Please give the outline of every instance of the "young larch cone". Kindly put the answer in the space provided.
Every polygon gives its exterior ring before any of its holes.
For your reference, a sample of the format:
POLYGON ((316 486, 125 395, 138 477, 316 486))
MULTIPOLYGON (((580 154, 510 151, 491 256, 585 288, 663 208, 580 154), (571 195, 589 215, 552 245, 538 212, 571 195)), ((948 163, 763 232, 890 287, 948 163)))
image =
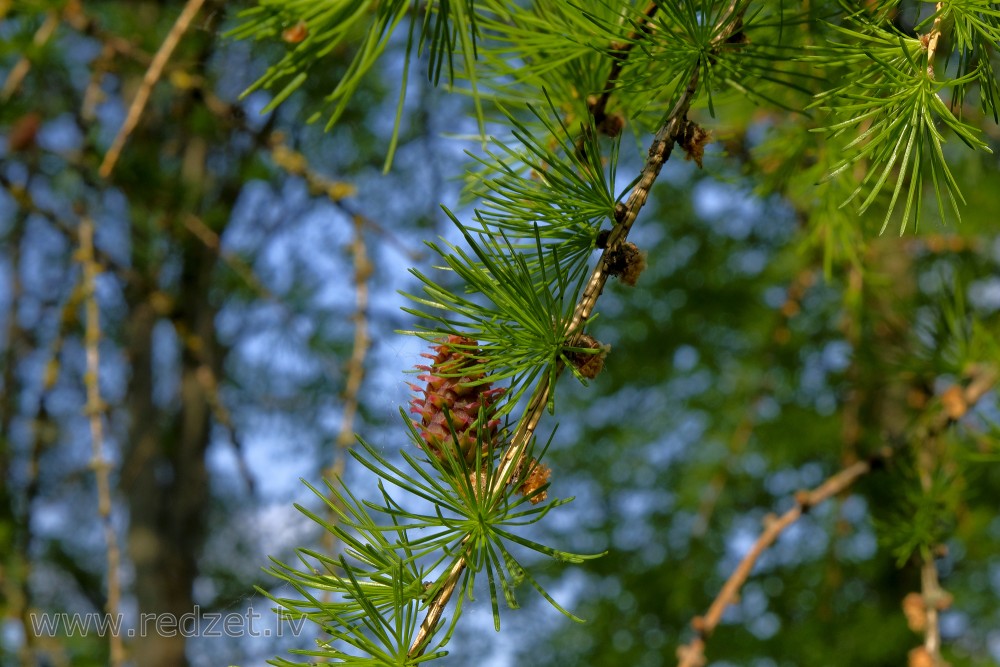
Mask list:
POLYGON ((475 462, 477 442, 481 442, 485 455, 492 446, 500 420, 491 418, 496 397, 504 392, 503 388, 492 388, 490 382, 481 382, 485 374, 474 368, 482 362, 477 356, 476 341, 462 336, 450 335, 432 348, 437 354, 421 354, 432 361, 430 365, 421 365, 416 368, 426 372, 416 377, 427 383, 424 389, 411 383, 411 388, 419 394, 411 400, 411 412, 421 417, 413 423, 425 442, 424 449, 441 460, 447 459, 445 447, 457 447, 457 453, 468 463, 475 462), (481 424, 479 418, 482 407, 486 416, 486 424, 481 424))

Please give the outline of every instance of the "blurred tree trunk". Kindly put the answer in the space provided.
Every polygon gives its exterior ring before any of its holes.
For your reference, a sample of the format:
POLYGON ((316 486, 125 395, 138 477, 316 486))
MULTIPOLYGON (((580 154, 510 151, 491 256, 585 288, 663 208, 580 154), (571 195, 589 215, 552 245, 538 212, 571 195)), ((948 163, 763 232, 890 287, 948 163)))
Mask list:
MULTIPOLYGON (((206 209, 223 209, 220 224, 224 226, 239 188, 212 189, 206 173, 205 140, 192 125, 193 114, 203 103, 196 88, 175 96, 168 112, 176 139, 174 161, 180 161, 180 171, 165 178, 169 187, 181 196, 160 199, 167 210, 145 209, 149 225, 168 246, 170 259, 181 264, 178 280, 165 291, 160 284, 162 261, 151 261, 150 246, 134 240, 132 266, 147 267, 143 277, 126 288, 129 312, 126 335, 132 368, 126 407, 131 419, 124 451, 121 490, 129 508, 127 548, 135 569, 134 592, 139 610, 138 638, 130 654, 136 665, 155 667, 183 667, 187 665, 184 617, 195 612, 194 587, 205 539, 210 490, 205 458, 211 441, 213 386, 205 378, 219 378, 223 354, 214 329, 218 308, 210 299, 217 252, 185 229, 185 220, 206 209), (172 325, 178 346, 177 391, 168 399, 158 399, 154 392, 167 378, 157 377, 154 355, 154 336, 158 325, 172 325)), ((202 78, 214 48, 219 14, 209 4, 205 28, 187 37, 198 44, 189 72, 202 78)), ((170 150, 154 147, 161 156, 170 150)))
POLYGON ((220 368, 221 354, 216 340, 214 320, 217 313, 208 298, 214 259, 205 247, 191 243, 184 254, 184 268, 178 289, 179 301, 172 314, 175 328, 188 336, 187 344, 182 343, 179 396, 179 405, 158 405, 154 398, 153 334, 159 318, 153 302, 157 294, 132 289, 127 343, 132 355, 132 375, 129 385, 128 404, 132 416, 121 484, 129 505, 128 551, 136 569, 135 589, 140 615, 139 632, 144 635, 134 647, 135 664, 154 667, 185 666, 185 637, 163 625, 194 611, 193 586, 198 574, 198 559, 204 542, 209 486, 205 457, 211 434, 210 397, 198 375, 205 374, 204 364, 215 378, 220 368), (150 614, 157 614, 156 622, 150 620, 150 614))

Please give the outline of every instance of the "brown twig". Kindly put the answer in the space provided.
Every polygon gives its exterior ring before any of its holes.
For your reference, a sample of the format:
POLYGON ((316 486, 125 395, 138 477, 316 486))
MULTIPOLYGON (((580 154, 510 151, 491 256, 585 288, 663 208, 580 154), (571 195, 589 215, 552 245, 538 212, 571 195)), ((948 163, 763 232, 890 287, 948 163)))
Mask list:
MULTIPOLYGON (((354 261, 356 306, 353 318, 355 326, 352 353, 347 365, 348 375, 344 392, 344 407, 336 444, 340 450, 348 449, 354 441, 354 423, 359 404, 359 395, 365 372, 364 364, 371 342, 368 332, 367 320, 369 297, 369 287, 368 282, 372 275, 373 268, 368 256, 363 232, 366 222, 360 215, 353 218, 354 235, 351 245, 351 251, 354 261)), ((343 467, 341 463, 336 472, 341 472, 343 467)))
MULTIPOLYGON (((256 487, 253 476, 248 466, 242 441, 239 437, 230 412, 222 400, 217 375, 210 365, 203 359, 195 373, 195 378, 202 389, 207 403, 216 422, 228 431, 230 441, 234 449, 240 474, 250 494, 253 495, 256 487)), ((197 354, 202 350, 200 346, 191 346, 191 336, 186 336, 186 344, 190 353, 197 354)))
POLYGON ((97 20, 85 13, 82 4, 82 0, 69 0, 66 4, 63 11, 63 20, 73 28, 82 34, 94 38, 111 51, 127 57, 147 68, 152 61, 152 56, 128 39, 104 29, 97 20))
MULTIPOLYGON (((17 205, 24 211, 43 217, 51 223, 55 229, 69 241, 75 243, 78 236, 78 231, 52 211, 41 206, 34 198, 27 187, 13 182, 4 173, 0 171, 0 185, 14 200, 17 205)), ((112 271, 127 281, 138 281, 139 277, 135 270, 118 262, 98 248, 94 248, 95 258, 99 264, 112 271)))
POLYGON ((950 595, 941 588, 937 570, 933 555, 927 555, 921 565, 921 595, 924 607, 924 640, 922 646, 917 649, 916 654, 922 657, 918 659, 911 651, 910 664, 921 661, 937 667, 942 666, 941 645, 941 637, 939 619, 939 610, 943 608, 945 599, 950 601, 950 595))
MULTIPOLYGON (((578 334, 589 317, 609 277, 606 266, 606 259, 623 245, 632 226, 649 196, 650 190, 672 150, 688 127, 687 114, 697 91, 700 68, 696 68, 670 113, 655 135, 639 178, 628 199, 616 212, 617 223, 612 230, 605 249, 586 286, 575 308, 573 316, 563 333, 568 338, 578 334)), ((548 401, 551 383, 543 381, 534 393, 505 451, 499 461, 490 496, 500 499, 499 487, 514 477, 514 473, 531 441, 548 401)), ((454 561, 443 586, 428 604, 426 615, 409 650, 409 656, 420 656, 426 648, 428 638, 436 627, 465 567, 464 555, 454 561)), ((716 48, 724 42, 736 28, 740 17, 736 15, 737 2, 733 2, 724 16, 715 43, 716 48)), ((561 363, 556 370, 557 377, 563 369, 561 363)))
POLYGON ((679 667, 700 667, 705 664, 704 652, 706 641, 717 626, 726 608, 736 601, 739 590, 748 578, 761 554, 775 542, 782 532, 813 507, 842 492, 853 484, 856 480, 870 472, 892 454, 891 450, 885 449, 872 460, 860 461, 845 468, 811 491, 803 491, 796 494, 794 506, 779 517, 771 517, 765 521, 764 530, 727 580, 704 616, 696 617, 691 623, 698 635, 693 640, 678 649, 679 667))
POLYGON ((987 393, 993 389, 1000 380, 1000 373, 994 366, 987 364, 979 364, 969 368, 967 372, 968 382, 965 386, 955 385, 944 391, 941 396, 942 408, 933 414, 928 424, 916 435, 922 440, 932 440, 938 437, 950 426, 959 420, 987 393))
POLYGON ((99 175, 106 179, 111 173, 129 136, 136 126, 154 87, 162 74, 164 68, 178 43, 203 4, 205 0, 188 0, 185 6, 158 50, 144 76, 141 84, 129 109, 126 119, 105 156, 99 170, 99 175))
MULTIPOLYGON (((92 463, 95 473, 98 495, 98 512, 104 531, 107 549, 106 555, 108 591, 105 611, 112 618, 117 618, 120 598, 120 556, 117 538, 111 519, 110 464, 104 453, 104 435, 102 418, 104 409, 99 386, 99 349, 101 338, 99 311, 96 294, 96 278, 100 270, 95 258, 93 241, 94 229, 93 222, 87 217, 82 217, 79 227, 80 248, 79 255, 83 279, 83 296, 85 307, 85 328, 86 372, 84 381, 87 395, 85 410, 89 421, 93 455, 92 463)), ((110 664, 114 667, 124 664, 125 655, 120 633, 110 633, 109 639, 110 653, 110 664)))

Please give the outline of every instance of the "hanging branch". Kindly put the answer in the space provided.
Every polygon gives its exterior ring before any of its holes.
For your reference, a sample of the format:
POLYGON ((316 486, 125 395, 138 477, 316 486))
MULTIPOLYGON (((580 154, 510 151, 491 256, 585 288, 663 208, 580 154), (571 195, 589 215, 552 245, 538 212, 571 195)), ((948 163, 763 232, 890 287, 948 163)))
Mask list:
POLYGON ((184 216, 183 223, 186 229, 212 251, 261 298, 270 301, 277 300, 267 287, 263 285, 254 273, 253 268, 237 254, 223 248, 219 235, 195 215, 188 214, 184 216))
MULTIPOLYGON (((100 269, 95 258, 93 241, 94 229, 93 222, 86 216, 81 219, 79 227, 80 250, 79 259, 82 268, 84 300, 86 317, 85 325, 86 373, 84 380, 87 398, 85 411, 89 420, 93 453, 92 464, 97 482, 98 502, 98 512, 104 531, 107 548, 106 556, 108 589, 105 612, 113 619, 119 616, 120 589, 120 555, 116 533, 111 519, 110 462, 103 451, 104 435, 102 419, 104 408, 99 385, 99 349, 101 338, 98 303, 96 293, 96 279, 100 269)), ((119 634, 113 632, 109 634, 110 664, 114 667, 119 667, 124 664, 125 658, 124 648, 119 634)))
MULTIPOLYGON (((347 365, 347 380, 343 395, 344 401, 341 424, 336 441, 337 447, 342 450, 350 447, 355 440, 353 427, 359 403, 359 395, 365 372, 364 364, 371 342, 368 330, 369 281, 373 272, 373 267, 368 257, 363 232, 365 221, 361 216, 353 216, 354 234, 350 249, 353 258, 355 272, 354 276, 356 305, 352 319, 355 325, 352 353, 347 365)), ((343 470, 343 458, 338 456, 338 460, 330 470, 327 476, 334 477, 339 476, 343 470)))
MULTIPOLYGON (((700 69, 699 65, 693 71, 679 98, 655 135, 644 167, 627 201, 616 209, 616 224, 611 232, 605 249, 590 277, 574 310, 572 318, 563 333, 569 336, 580 330, 593 311, 595 305, 610 275, 606 261, 624 245, 628 234, 640 211, 648 199, 651 188, 673 149, 689 132, 690 123, 687 114, 697 92, 700 69)), ((552 382, 542 382, 534 393, 522 418, 498 464, 498 471, 492 482, 491 495, 501 497, 498 491, 513 475, 514 470, 523 463, 523 456, 532 439, 549 399, 552 382)), ((437 625, 466 565, 463 556, 454 562, 442 586, 428 605, 426 615, 410 647, 409 656, 414 657, 422 655, 427 640, 437 625)), ((738 2, 733 1, 722 19, 714 43, 715 49, 727 40, 738 27, 741 17, 736 14, 738 2)), ((560 362, 555 372, 558 377, 564 367, 560 362)))
MULTIPOLYGON (((22 665, 34 664, 33 652, 38 638, 31 631, 32 590, 29 584, 33 561, 31 557, 34 498, 38 488, 37 475, 40 438, 36 437, 31 446, 26 473, 24 500, 13 537, 14 547, 12 562, 16 564, 9 575, 0 578, 0 593, 9 601, 8 612, 20 624, 25 640, 18 653, 22 665)), ((17 395, 19 389, 18 354, 31 334, 21 327, 17 317, 7 317, 4 339, 2 382, 7 397, 17 395)), ((28 216, 23 212, 13 220, 6 239, 9 249, 9 295, 11 312, 15 312, 23 297, 24 287, 22 280, 22 244, 28 216)), ((0 496, 6 496, 13 487, 11 476, 12 443, 8 437, 0 437, 0 471, 3 475, 0 496)), ((0 433, 9 434, 13 423, 19 412, 15 400, 0 401, 0 433)))
MULTIPOLYGON (((892 449, 883 448, 877 455, 868 460, 859 461, 844 469, 813 490, 796 494, 796 505, 779 517, 767 521, 763 532, 727 580, 704 616, 693 618, 692 625, 698 636, 677 650, 679 667, 702 667, 705 663, 704 650, 708 639, 719 623, 726 608, 737 600, 739 591, 749 576, 761 554, 775 542, 782 532, 815 506, 847 489, 858 479, 879 468, 896 453, 892 449)), ((953 387, 943 395, 944 408, 935 414, 926 428, 924 440, 938 437, 992 389, 998 380, 997 370, 988 366, 973 368, 972 379, 964 389, 953 387)), ((937 664, 940 659, 940 633, 937 621, 937 611, 947 606, 948 596, 939 585, 936 569, 932 559, 925 559, 921 568, 922 600, 911 598, 904 602, 904 608, 920 605, 920 627, 925 633, 925 644, 914 651, 926 652, 937 664)))
POLYGON ((758 559, 778 538, 788 528, 813 507, 849 488, 855 481, 881 466, 892 455, 893 451, 887 448, 869 460, 859 461, 842 470, 811 491, 802 491, 796 494, 794 506, 779 517, 768 516, 764 530, 727 580, 704 616, 695 617, 691 623, 698 636, 677 650, 679 667, 702 667, 705 663, 704 650, 708 639, 719 623, 726 608, 736 602, 740 589, 751 573, 758 559))
MULTIPOLYGON (((41 206, 32 195, 28 187, 13 182, 4 172, 0 171, 0 185, 13 199, 20 208, 29 213, 43 217, 52 224, 53 228, 69 242, 76 243, 79 232, 58 216, 52 211, 41 206)), ((138 276, 135 270, 117 261, 99 248, 94 248, 95 258, 100 265, 113 272, 124 280, 138 280, 138 276)))

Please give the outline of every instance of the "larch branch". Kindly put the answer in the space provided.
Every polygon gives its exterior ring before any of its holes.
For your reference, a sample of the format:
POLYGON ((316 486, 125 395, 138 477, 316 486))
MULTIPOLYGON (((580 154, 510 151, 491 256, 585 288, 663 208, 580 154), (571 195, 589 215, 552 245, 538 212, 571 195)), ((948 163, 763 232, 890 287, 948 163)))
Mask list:
MULTIPOLYGON (((640 211, 647 201, 652 187, 664 164, 670 157, 674 144, 678 142, 688 125, 687 114, 696 95, 700 72, 700 62, 693 70, 685 87, 674 106, 655 135, 639 178, 613 228, 604 251, 594 270, 575 308, 573 316, 564 333, 568 338, 579 333, 590 316, 609 276, 605 260, 625 243, 628 234, 640 211)), ((551 382, 542 382, 532 396, 528 406, 498 464, 498 472, 494 478, 491 496, 499 498, 498 487, 511 480, 531 441, 548 401, 551 382)), ((444 584, 429 604, 426 615, 409 650, 409 656, 414 657, 421 655, 426 648, 427 640, 439 621, 465 567, 464 558, 459 557, 453 565, 444 584)), ((723 17, 714 43, 716 47, 725 42, 741 21, 736 20, 737 3, 733 2, 723 17)), ((561 363, 556 370, 557 377, 563 369, 561 363)))

